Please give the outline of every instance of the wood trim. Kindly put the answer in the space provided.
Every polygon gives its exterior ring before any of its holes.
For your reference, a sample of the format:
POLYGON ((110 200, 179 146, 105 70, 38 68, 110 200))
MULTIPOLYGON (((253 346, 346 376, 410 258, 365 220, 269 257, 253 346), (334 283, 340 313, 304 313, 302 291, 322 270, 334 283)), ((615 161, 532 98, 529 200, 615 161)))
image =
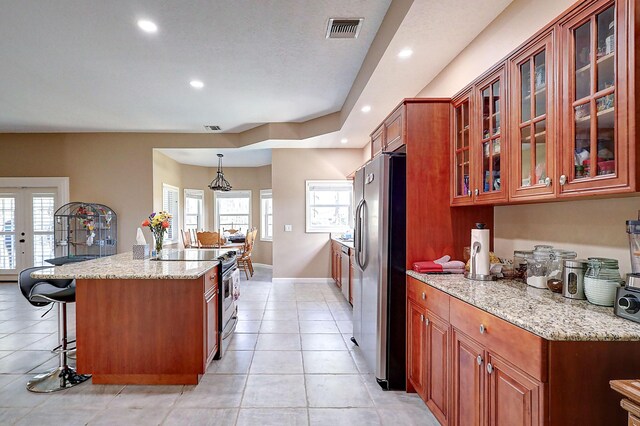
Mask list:
POLYGON ((200 375, 196 374, 92 374, 92 384, 111 384, 126 385, 130 384, 135 385, 197 385, 199 381, 200 375))

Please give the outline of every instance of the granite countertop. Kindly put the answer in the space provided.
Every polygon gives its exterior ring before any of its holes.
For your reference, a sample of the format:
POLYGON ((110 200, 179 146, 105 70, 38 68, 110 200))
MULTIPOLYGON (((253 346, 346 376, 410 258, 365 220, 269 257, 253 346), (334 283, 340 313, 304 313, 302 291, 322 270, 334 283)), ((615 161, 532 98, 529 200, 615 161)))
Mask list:
POLYGON ((33 278, 50 279, 197 279, 221 262, 217 260, 209 261, 175 261, 133 260, 132 252, 115 255, 87 261, 68 264, 36 271, 31 274, 33 278))
POLYGON ((408 271, 407 274, 435 288, 548 340, 563 341, 640 341, 640 324, 615 316, 612 308, 596 306, 586 301, 572 300, 547 290, 535 288, 514 280, 500 280, 492 282, 469 281, 461 275, 431 275, 408 271))
POLYGON ((347 241, 340 239, 337 237, 331 237, 331 240, 335 241, 343 245, 352 249, 354 249, 354 241, 352 240, 347 241))

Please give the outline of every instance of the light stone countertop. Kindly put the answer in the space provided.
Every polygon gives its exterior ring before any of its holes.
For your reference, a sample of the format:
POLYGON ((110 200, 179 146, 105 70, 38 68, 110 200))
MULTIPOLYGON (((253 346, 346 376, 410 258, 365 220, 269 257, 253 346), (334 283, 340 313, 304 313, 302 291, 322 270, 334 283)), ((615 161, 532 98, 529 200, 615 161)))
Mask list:
POLYGON ((331 240, 333 240, 342 245, 348 247, 352 249, 354 249, 354 241, 352 240, 348 241, 342 240, 337 237, 331 237, 331 240))
MULTIPOLYGON (((209 261, 156 261, 148 259, 144 260, 133 260, 132 252, 115 255, 82 262, 72 263, 36 271, 31 274, 33 278, 50 279, 197 279, 221 262, 217 260, 209 261)), ((174 250, 166 249, 162 252, 174 250)))
POLYGON ((585 300, 581 301, 568 299, 549 290, 534 288, 523 283, 511 280, 501 280, 490 282, 484 282, 467 280, 461 275, 452 275, 421 274, 409 270, 407 274, 435 288, 548 340, 563 341, 640 341, 640 323, 633 322, 614 315, 613 308, 602 307, 591 304, 585 300))

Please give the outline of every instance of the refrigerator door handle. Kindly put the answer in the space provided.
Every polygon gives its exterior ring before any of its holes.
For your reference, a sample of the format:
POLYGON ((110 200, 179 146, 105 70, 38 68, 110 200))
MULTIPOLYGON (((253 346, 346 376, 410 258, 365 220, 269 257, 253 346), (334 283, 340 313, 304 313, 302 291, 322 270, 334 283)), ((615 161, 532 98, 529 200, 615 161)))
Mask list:
POLYGON ((359 238, 359 246, 356 257, 359 268, 364 271, 365 266, 367 257, 366 247, 367 245, 366 236, 366 232, 363 230, 366 229, 366 219, 367 211, 366 213, 367 206, 365 200, 362 200, 358 218, 360 223, 359 230, 360 237, 359 238))
POLYGON ((361 234, 360 210, 365 200, 361 200, 358 204, 356 208, 355 215, 355 221, 354 242, 355 256, 356 262, 360 267, 358 260, 360 248, 361 234))

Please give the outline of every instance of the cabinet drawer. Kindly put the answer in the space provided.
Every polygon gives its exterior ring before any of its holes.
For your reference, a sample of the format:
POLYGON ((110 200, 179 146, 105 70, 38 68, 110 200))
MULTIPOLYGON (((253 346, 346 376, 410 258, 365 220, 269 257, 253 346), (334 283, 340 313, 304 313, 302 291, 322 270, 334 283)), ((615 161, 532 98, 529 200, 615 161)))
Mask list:
POLYGON ((510 362, 530 375, 534 378, 543 382, 547 381, 547 341, 544 339, 505 321, 495 316, 454 298, 450 298, 450 321, 452 325, 472 338, 489 350, 499 354, 510 362))
POLYGON ((447 321, 449 320, 449 301, 450 297, 445 293, 434 288, 422 282, 411 277, 408 277, 408 297, 421 306, 427 309, 447 321))
POLYGON ((210 289, 211 289, 218 285, 218 277, 217 270, 218 272, 218 267, 216 266, 210 270, 205 273, 204 278, 204 293, 208 293, 210 289))

